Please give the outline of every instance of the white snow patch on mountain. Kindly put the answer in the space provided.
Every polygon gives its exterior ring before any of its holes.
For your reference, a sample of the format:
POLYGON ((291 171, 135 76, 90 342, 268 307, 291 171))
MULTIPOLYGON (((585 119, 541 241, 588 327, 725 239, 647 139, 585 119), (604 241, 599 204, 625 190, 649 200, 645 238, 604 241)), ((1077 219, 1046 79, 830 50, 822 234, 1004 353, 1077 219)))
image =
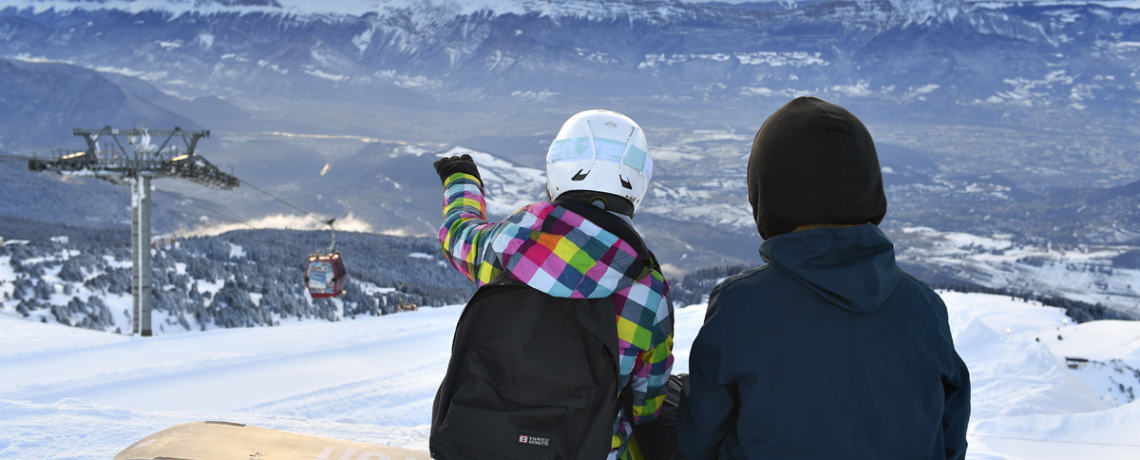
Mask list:
POLYGON ((344 75, 330 74, 322 71, 318 69, 307 69, 302 72, 310 75, 335 82, 341 82, 348 79, 349 77, 344 75))
POLYGON ((875 94, 874 90, 871 89, 869 82, 861 80, 855 83, 846 85, 834 85, 824 90, 826 91, 836 93, 852 97, 868 97, 875 94))
MULTIPOLYGON (((1075 6, 1092 5, 1097 5, 1114 8, 1140 9, 1140 0, 1034 0, 1031 2, 1039 5, 1055 5, 1062 6, 1071 5, 1075 6)), ((964 0, 978 6, 996 9, 1005 8, 1030 2, 1014 0, 964 0)))
MULTIPOLYGON (((625 16, 635 19, 659 20, 684 17, 686 4, 710 3, 704 0, 662 0, 650 2, 639 0, 612 0, 604 2, 585 0, 329 0, 318 2, 303 0, 279 0, 267 5, 242 5, 219 1, 201 0, 0 0, 0 8, 9 7, 32 10, 35 14, 50 10, 60 12, 79 10, 115 10, 137 13, 145 11, 165 11, 175 15, 192 14, 235 13, 241 14, 260 13, 307 16, 361 16, 376 12, 382 16, 410 14, 416 24, 427 25, 474 14, 513 15, 534 14, 551 17, 578 17, 592 19, 604 19, 625 16)), ((991 1, 979 3, 959 0, 889 0, 890 11, 874 10, 872 6, 856 2, 867 13, 886 21, 896 20, 905 23, 921 23, 933 20, 952 20, 964 10, 977 6, 989 8, 1003 8, 1011 2, 991 1)), ((1079 5, 1093 4, 1116 8, 1140 8, 1140 0, 1041 1, 1040 4, 1079 5)), ((731 0, 720 2, 733 4, 771 2, 776 0, 731 0)), ((796 1, 779 1, 785 8, 794 9, 800 6, 796 1)), ((356 44, 363 52, 369 37, 359 37, 365 41, 356 44)))
POLYGON ((357 281, 357 285, 360 290, 370 295, 378 293, 385 294, 390 293, 397 292, 396 288, 390 287, 381 287, 377 285, 370 282, 364 281, 357 281))
POLYGON ((594 19, 612 18, 616 16, 628 16, 635 19, 658 19, 676 17, 684 14, 680 1, 662 1, 649 4, 635 0, 622 0, 601 2, 577 0, 550 1, 546 0, 379 0, 380 8, 388 12, 406 11, 421 19, 416 22, 421 22, 427 18, 447 19, 479 13, 489 12, 495 15, 513 14, 518 15, 534 14, 551 17, 563 17, 567 16, 594 19))
POLYGON ((901 233, 891 233, 892 239, 906 247, 896 255, 900 262, 942 270, 956 278, 983 286, 1050 295, 1095 304, 1099 303, 1131 314, 1140 314, 1140 270, 1114 266, 1113 258, 1137 248, 1127 246, 1083 246, 1063 248, 1050 245, 1042 246, 1016 245, 1004 237, 989 237, 953 232, 938 232, 928 228, 905 228, 901 233))
MULTIPOLYGON (((307 216, 277 214, 251 220, 245 223, 225 222, 216 223, 212 221, 188 231, 180 231, 176 236, 180 237, 193 236, 213 236, 236 230, 246 230, 250 228, 265 229, 269 228, 303 230, 327 230, 328 226, 323 221, 307 216)), ((348 216, 336 219, 335 228, 342 231, 361 232, 374 232, 372 226, 350 212, 348 216)))
POLYGON ((488 12, 498 15, 509 14, 539 14, 545 16, 574 16, 590 18, 606 18, 624 14, 636 17, 666 16, 679 12, 681 2, 656 2, 651 9, 636 0, 612 1, 602 3, 582 0, 548 1, 536 0, 327 0, 316 2, 305 0, 276 0, 277 5, 228 5, 222 2, 195 0, 96 0, 87 1, 65 0, 2 0, 0 7, 30 8, 37 13, 53 9, 58 12, 77 10, 117 10, 135 13, 146 11, 164 11, 179 15, 185 14, 238 13, 242 14, 259 13, 301 15, 360 16, 371 13, 398 14, 409 12, 423 24, 434 19, 450 19, 456 17, 488 12))
POLYGON ((796 68, 813 65, 829 65, 829 62, 821 58, 821 53, 758 51, 760 52, 730 54, 724 53, 700 54, 647 54, 644 61, 638 64, 639 69, 655 68, 661 65, 669 66, 692 61, 737 62, 742 65, 767 65, 773 67, 780 67, 787 66, 796 68))
POLYGON ((928 84, 916 88, 912 87, 908 89, 907 93, 903 97, 903 99, 916 99, 925 100, 925 96, 940 88, 941 86, 937 84, 928 84))
POLYGON ((146 11, 166 11, 178 15, 190 13, 202 14, 219 13, 272 13, 295 14, 325 14, 332 13, 358 15, 379 11, 377 0, 325 0, 318 2, 299 0, 276 0, 281 5, 227 5, 221 2, 194 0, 92 0, 88 1, 64 0, 0 0, 0 7, 30 8, 36 13, 52 10, 59 12, 78 10, 117 10, 135 13, 146 11))
POLYGON ((352 42, 359 50, 362 56, 371 44, 373 35, 376 29, 374 28, 370 28, 352 38, 352 42))
POLYGON ((475 160, 484 183, 485 198, 488 216, 508 216, 523 206, 546 199, 545 186, 545 171, 516 165, 487 153, 473 150, 463 147, 457 147, 436 155, 440 157, 458 156, 468 154, 475 160))

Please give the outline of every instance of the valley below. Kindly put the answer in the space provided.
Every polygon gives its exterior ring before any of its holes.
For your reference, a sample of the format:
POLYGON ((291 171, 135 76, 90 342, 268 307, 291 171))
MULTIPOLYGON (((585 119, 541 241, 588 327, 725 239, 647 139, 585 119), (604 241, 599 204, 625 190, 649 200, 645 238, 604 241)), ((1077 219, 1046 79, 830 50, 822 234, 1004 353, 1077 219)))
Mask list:
MULTIPOLYGON (((752 138, 770 113, 795 96, 812 95, 844 106, 863 119, 876 141, 890 208, 882 226, 895 241, 902 265, 931 283, 1003 289, 1028 295, 1056 295, 1136 314, 1140 244, 1140 28, 1140 13, 1128 2, 977 3, 956 0, 723 4, 624 0, 600 6, 569 0, 542 5, 531 2, 331 4, 319 7, 299 2, 201 2, 195 9, 178 2, 121 3, 2 0, 0 4, 0 147, 6 158, 41 157, 55 148, 83 148, 72 128, 101 126, 210 129, 198 153, 247 185, 223 193, 174 179, 155 182, 155 235, 188 238, 253 228, 321 229, 320 221, 336 217, 339 230, 429 239, 439 230, 441 190, 430 163, 441 156, 472 153, 486 176, 490 220, 501 219, 523 204, 543 199, 543 155, 563 121, 581 109, 606 108, 627 114, 644 127, 656 167, 650 190, 635 223, 674 280, 702 268, 762 264, 747 191, 746 167, 752 138)), ((129 222, 127 189, 85 177, 31 174, 15 159, 0 163, 4 186, 0 214, 50 225, 122 230, 129 222)))

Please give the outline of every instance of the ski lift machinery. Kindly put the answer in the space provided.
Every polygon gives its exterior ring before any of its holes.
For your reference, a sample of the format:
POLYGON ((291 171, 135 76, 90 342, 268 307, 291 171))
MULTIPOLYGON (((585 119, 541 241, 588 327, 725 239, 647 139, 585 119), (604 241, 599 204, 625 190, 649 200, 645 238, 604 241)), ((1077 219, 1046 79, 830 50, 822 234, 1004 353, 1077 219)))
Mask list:
POLYGON ((339 253, 335 248, 335 229, 333 228, 334 218, 326 222, 332 235, 332 242, 326 250, 318 250, 309 255, 305 271, 305 284, 312 298, 331 298, 345 295, 344 285, 347 273, 342 259, 339 253))

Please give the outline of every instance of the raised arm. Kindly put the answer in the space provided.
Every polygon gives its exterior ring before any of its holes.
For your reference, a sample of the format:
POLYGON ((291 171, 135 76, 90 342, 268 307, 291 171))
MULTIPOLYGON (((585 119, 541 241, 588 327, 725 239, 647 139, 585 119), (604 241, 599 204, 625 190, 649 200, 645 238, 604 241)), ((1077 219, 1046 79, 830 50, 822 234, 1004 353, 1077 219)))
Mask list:
POLYGON ((443 222, 439 231, 439 237, 444 255, 455 268, 470 279, 481 284, 491 281, 502 270, 490 247, 497 224, 486 222, 486 208, 481 177, 473 160, 468 154, 464 156, 444 158, 433 163, 443 183, 444 190, 443 211, 443 222))

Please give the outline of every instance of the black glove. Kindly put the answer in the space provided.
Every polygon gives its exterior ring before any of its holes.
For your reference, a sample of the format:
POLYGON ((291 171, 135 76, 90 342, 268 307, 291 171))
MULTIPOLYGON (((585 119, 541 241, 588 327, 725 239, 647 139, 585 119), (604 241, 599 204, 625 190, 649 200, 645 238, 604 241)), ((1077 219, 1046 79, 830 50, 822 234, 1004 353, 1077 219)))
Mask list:
MULTIPOLYGON (((647 460, 685 460, 678 450, 678 436, 675 429, 679 407, 679 399, 685 383, 689 378, 689 373, 670 376, 666 386, 666 396, 658 417, 648 423, 632 426, 634 434, 642 451, 643 458, 647 460)), ((627 408, 632 414, 632 405, 627 408)))
POLYGON ((445 183, 447 178, 456 173, 465 173, 475 176, 479 181, 480 187, 482 187, 482 180, 477 167, 474 161, 470 155, 464 154, 465 155, 442 158, 432 163, 441 179, 445 183))

